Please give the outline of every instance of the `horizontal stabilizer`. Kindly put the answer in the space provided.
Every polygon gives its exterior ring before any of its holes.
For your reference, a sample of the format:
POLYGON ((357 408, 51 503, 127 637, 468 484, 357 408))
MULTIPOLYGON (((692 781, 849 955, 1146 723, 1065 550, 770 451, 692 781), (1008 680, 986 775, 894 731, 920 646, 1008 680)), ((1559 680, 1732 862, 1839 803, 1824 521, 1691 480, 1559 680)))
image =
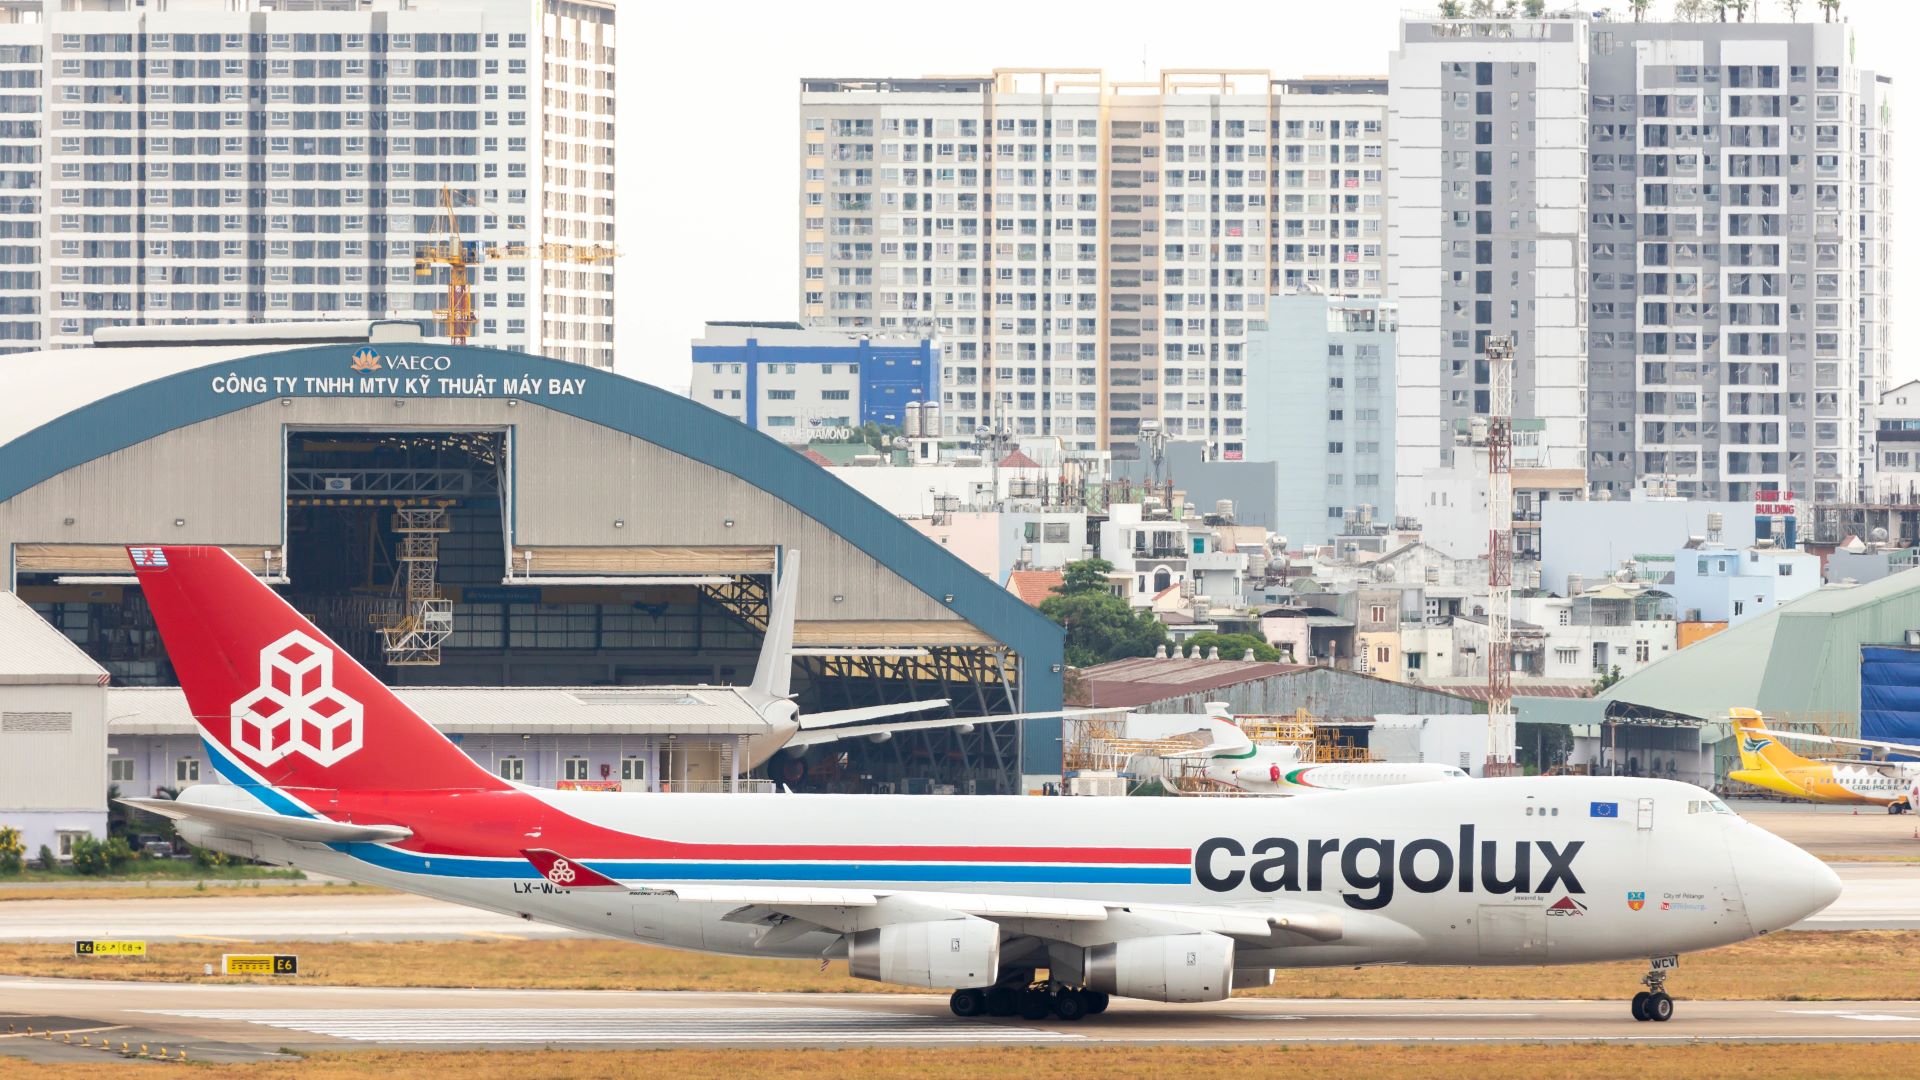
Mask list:
POLYGON ((242 829, 290 840, 326 843, 394 842, 412 837, 411 829, 394 825, 358 825, 315 818, 300 818, 268 812, 150 798, 123 798, 116 800, 124 805, 167 818, 220 827, 242 829))
POLYGON ((627 886, 579 862, 548 849, 525 849, 521 852, 547 882, 571 889, 597 888, 626 890, 627 886))

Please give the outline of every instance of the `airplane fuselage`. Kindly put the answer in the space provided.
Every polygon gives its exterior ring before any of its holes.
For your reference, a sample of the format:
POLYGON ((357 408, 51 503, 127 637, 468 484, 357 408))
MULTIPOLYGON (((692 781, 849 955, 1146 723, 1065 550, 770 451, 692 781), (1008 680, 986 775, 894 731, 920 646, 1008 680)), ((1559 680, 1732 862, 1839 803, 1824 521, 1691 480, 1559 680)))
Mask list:
POLYGON ((1821 762, 1803 766, 1774 769, 1740 769, 1730 774, 1731 778, 1785 794, 1824 803, 1886 806, 1907 803, 1920 779, 1920 765, 1894 763, 1857 765, 1821 762))
MULTIPOLYGON (((1249 968, 1383 962, 1446 964, 1541 964, 1654 956, 1712 947, 1782 928, 1820 903, 1803 854, 1723 809, 1699 788, 1666 781, 1617 778, 1499 779, 1449 786, 1447 799, 1435 800, 1417 785, 1290 800, 781 795, 656 795, 535 790, 343 793, 201 785, 183 792, 182 801, 231 803, 368 824, 405 821, 415 836, 399 843, 305 844, 181 823, 188 840, 273 861, 599 934, 678 948, 745 955, 819 957, 838 936, 821 930, 765 945, 762 928, 727 919, 739 902, 708 903, 622 890, 569 889, 544 880, 518 852, 548 846, 623 882, 762 885, 1070 898, 1283 913, 1304 930, 1276 930, 1270 942, 1240 945, 1235 964, 1249 968)), ((1049 933, 1099 933, 1048 922, 1049 933)))

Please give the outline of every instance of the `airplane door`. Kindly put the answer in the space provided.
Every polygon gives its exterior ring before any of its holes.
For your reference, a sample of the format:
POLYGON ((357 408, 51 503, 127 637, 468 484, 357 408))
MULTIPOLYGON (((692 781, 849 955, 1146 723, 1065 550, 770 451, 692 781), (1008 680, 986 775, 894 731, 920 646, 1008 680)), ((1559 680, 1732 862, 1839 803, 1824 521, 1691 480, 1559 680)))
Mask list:
POLYGON ((1538 903, 1519 903, 1500 905, 1480 905, 1476 917, 1479 933, 1479 949, 1481 957, 1489 959, 1543 961, 1547 952, 1545 907, 1538 903))
POLYGON ((1642 798, 1637 801, 1637 829, 1642 830, 1649 830, 1653 828, 1654 808, 1655 799, 1650 798, 1642 798))

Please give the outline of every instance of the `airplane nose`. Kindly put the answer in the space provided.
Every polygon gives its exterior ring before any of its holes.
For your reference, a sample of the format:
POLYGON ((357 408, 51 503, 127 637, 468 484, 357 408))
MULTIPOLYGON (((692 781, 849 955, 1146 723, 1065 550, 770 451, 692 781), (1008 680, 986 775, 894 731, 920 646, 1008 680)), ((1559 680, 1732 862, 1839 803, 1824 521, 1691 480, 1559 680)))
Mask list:
POLYGON ((1828 907, 1839 897, 1842 885, 1838 875, 1825 863, 1801 849, 1749 823, 1740 822, 1732 842, 1735 870, 1748 919, 1758 934, 1785 929, 1828 907))

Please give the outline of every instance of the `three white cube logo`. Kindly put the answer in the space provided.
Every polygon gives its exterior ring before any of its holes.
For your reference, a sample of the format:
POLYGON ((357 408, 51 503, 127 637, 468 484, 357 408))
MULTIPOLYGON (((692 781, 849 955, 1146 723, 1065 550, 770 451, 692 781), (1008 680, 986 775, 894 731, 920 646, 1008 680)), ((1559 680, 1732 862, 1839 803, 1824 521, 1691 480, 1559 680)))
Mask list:
POLYGON ((270 765, 297 751, 320 766, 332 766, 361 748, 364 739, 362 704, 333 688, 333 649, 296 630, 265 647, 260 654, 260 685, 232 704, 231 747, 258 765, 270 765))

